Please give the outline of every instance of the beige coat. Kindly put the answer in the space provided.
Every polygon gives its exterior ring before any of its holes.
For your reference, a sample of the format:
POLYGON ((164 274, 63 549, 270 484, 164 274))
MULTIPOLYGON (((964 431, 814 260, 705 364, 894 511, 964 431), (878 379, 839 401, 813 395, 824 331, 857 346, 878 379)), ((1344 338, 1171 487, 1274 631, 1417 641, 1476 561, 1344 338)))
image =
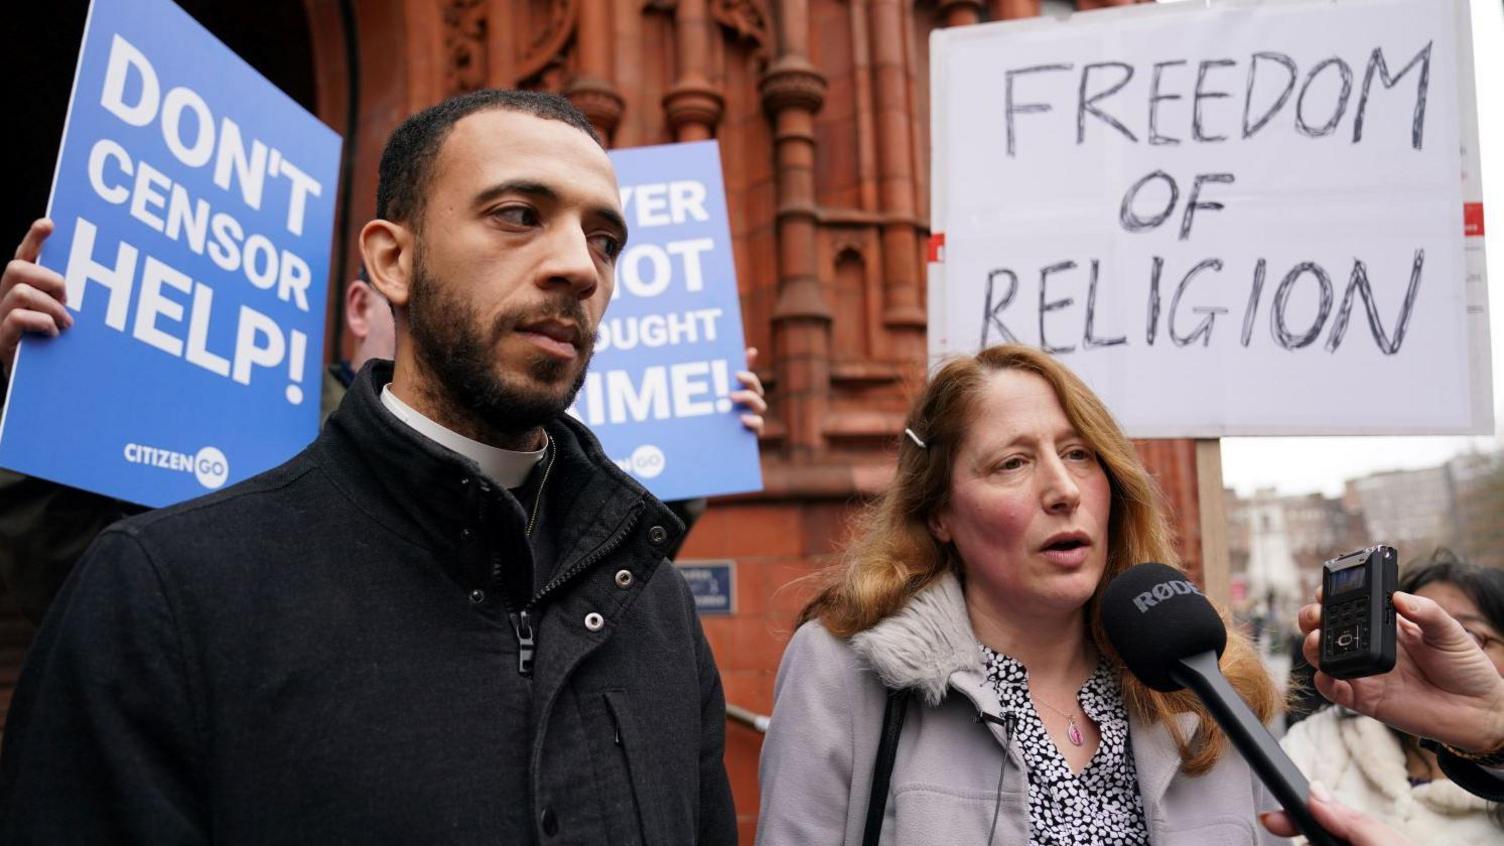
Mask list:
POLYGON ((1309 778, 1323 782, 1342 803, 1381 819, 1416 842, 1434 846, 1476 846, 1504 843, 1504 831, 1488 816, 1489 803, 1445 779, 1413 787, 1409 784, 1403 749, 1395 735, 1380 722, 1329 706, 1293 726, 1282 742, 1287 752, 1309 778))
MULTIPOLYGON (((884 846, 919 844, 987 844, 995 805, 1000 809, 990 843, 1006 846, 1028 843, 1027 785, 1021 751, 1001 725, 978 718, 981 712, 999 716, 1000 704, 986 677, 958 582, 950 576, 915 597, 899 613, 848 641, 838 640, 816 622, 799 628, 784 655, 776 681, 774 711, 760 760, 761 805, 757 840, 766 846, 860 846, 887 685, 916 689, 898 747, 883 827, 884 846)), ((1180 761, 1167 728, 1130 718, 1130 737, 1150 840, 1156 846, 1229 846, 1285 842, 1270 836, 1257 824, 1256 812, 1273 808, 1273 801, 1235 751, 1224 755, 1208 774, 1191 778, 1179 772, 1180 761)))

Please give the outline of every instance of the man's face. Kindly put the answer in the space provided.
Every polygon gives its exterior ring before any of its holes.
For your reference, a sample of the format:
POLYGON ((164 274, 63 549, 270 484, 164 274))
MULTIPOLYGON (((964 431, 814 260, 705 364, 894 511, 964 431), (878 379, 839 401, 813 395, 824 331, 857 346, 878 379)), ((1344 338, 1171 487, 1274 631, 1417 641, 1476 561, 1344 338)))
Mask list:
POLYGON ((417 221, 408 316, 414 353, 437 385, 426 386, 500 431, 522 432, 567 409, 584 378, 598 325, 613 292, 615 259, 626 237, 614 172, 606 153, 585 133, 564 123, 495 108, 475 113, 458 121, 442 145, 429 180, 421 222, 417 221))

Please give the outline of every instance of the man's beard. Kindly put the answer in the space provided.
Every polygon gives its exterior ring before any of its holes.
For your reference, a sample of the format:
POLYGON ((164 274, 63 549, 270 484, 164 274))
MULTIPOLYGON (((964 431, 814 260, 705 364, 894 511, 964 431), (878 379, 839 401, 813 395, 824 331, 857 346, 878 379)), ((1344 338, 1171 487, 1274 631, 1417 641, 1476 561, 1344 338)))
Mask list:
POLYGON ((514 310, 499 314, 485 331, 474 308, 453 295, 454 287, 429 276, 420 251, 415 257, 407 316, 415 355, 437 383, 432 390, 450 415, 472 421, 498 433, 523 433, 566 411, 583 384, 594 347, 594 331, 578 298, 563 295, 530 311, 514 310), (566 361, 539 351, 512 365, 521 372, 512 371, 499 359, 501 342, 519 326, 550 318, 573 322, 583 336, 577 360, 566 361), (580 369, 567 387, 555 387, 573 365, 580 369))

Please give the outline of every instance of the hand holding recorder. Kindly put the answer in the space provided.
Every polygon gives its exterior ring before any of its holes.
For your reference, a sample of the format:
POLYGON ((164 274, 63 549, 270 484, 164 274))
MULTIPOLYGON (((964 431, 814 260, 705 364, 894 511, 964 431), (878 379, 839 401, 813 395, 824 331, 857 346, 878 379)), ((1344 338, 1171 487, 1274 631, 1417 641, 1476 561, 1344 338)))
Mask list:
POLYGON ((1504 678, 1461 625, 1430 599, 1395 591, 1391 602, 1398 613, 1396 663, 1391 673, 1339 681, 1321 670, 1322 606, 1319 601, 1301 608, 1297 623, 1306 637, 1303 648, 1306 658, 1318 669, 1314 684, 1327 699, 1415 736, 1428 737, 1473 754, 1488 752, 1504 747, 1504 678))

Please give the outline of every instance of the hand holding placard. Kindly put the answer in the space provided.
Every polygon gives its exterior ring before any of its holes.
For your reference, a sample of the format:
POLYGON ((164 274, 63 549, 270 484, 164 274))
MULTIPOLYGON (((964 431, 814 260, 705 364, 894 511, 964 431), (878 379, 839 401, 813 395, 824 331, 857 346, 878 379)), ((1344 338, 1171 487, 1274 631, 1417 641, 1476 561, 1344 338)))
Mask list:
POLYGON ((15 360, 0 435, 0 466, 133 502, 161 506, 215 489, 279 464, 311 439, 318 426, 318 369, 340 148, 339 137, 249 67, 173 3, 162 0, 92 0, 47 214, 53 223, 35 228, 3 284, 0 360, 15 360))
POLYGON ((595 357, 571 412, 593 429, 610 457, 662 499, 681 499, 760 488, 756 438, 746 430, 760 431, 765 405, 756 379, 742 363, 744 352, 737 285, 718 150, 714 141, 611 151, 631 238, 616 264, 616 284, 610 308, 598 327, 595 357))
MULTIPOLYGON (((17 347, 24 333, 52 336, 73 325, 73 319, 66 309, 66 287, 62 275, 35 263, 43 244, 54 228, 50 219, 42 218, 33 223, 14 253, 14 260, 7 264, 0 280, 0 382, 8 382, 17 347)), ((0 394, 4 386, 0 383, 0 394)))

